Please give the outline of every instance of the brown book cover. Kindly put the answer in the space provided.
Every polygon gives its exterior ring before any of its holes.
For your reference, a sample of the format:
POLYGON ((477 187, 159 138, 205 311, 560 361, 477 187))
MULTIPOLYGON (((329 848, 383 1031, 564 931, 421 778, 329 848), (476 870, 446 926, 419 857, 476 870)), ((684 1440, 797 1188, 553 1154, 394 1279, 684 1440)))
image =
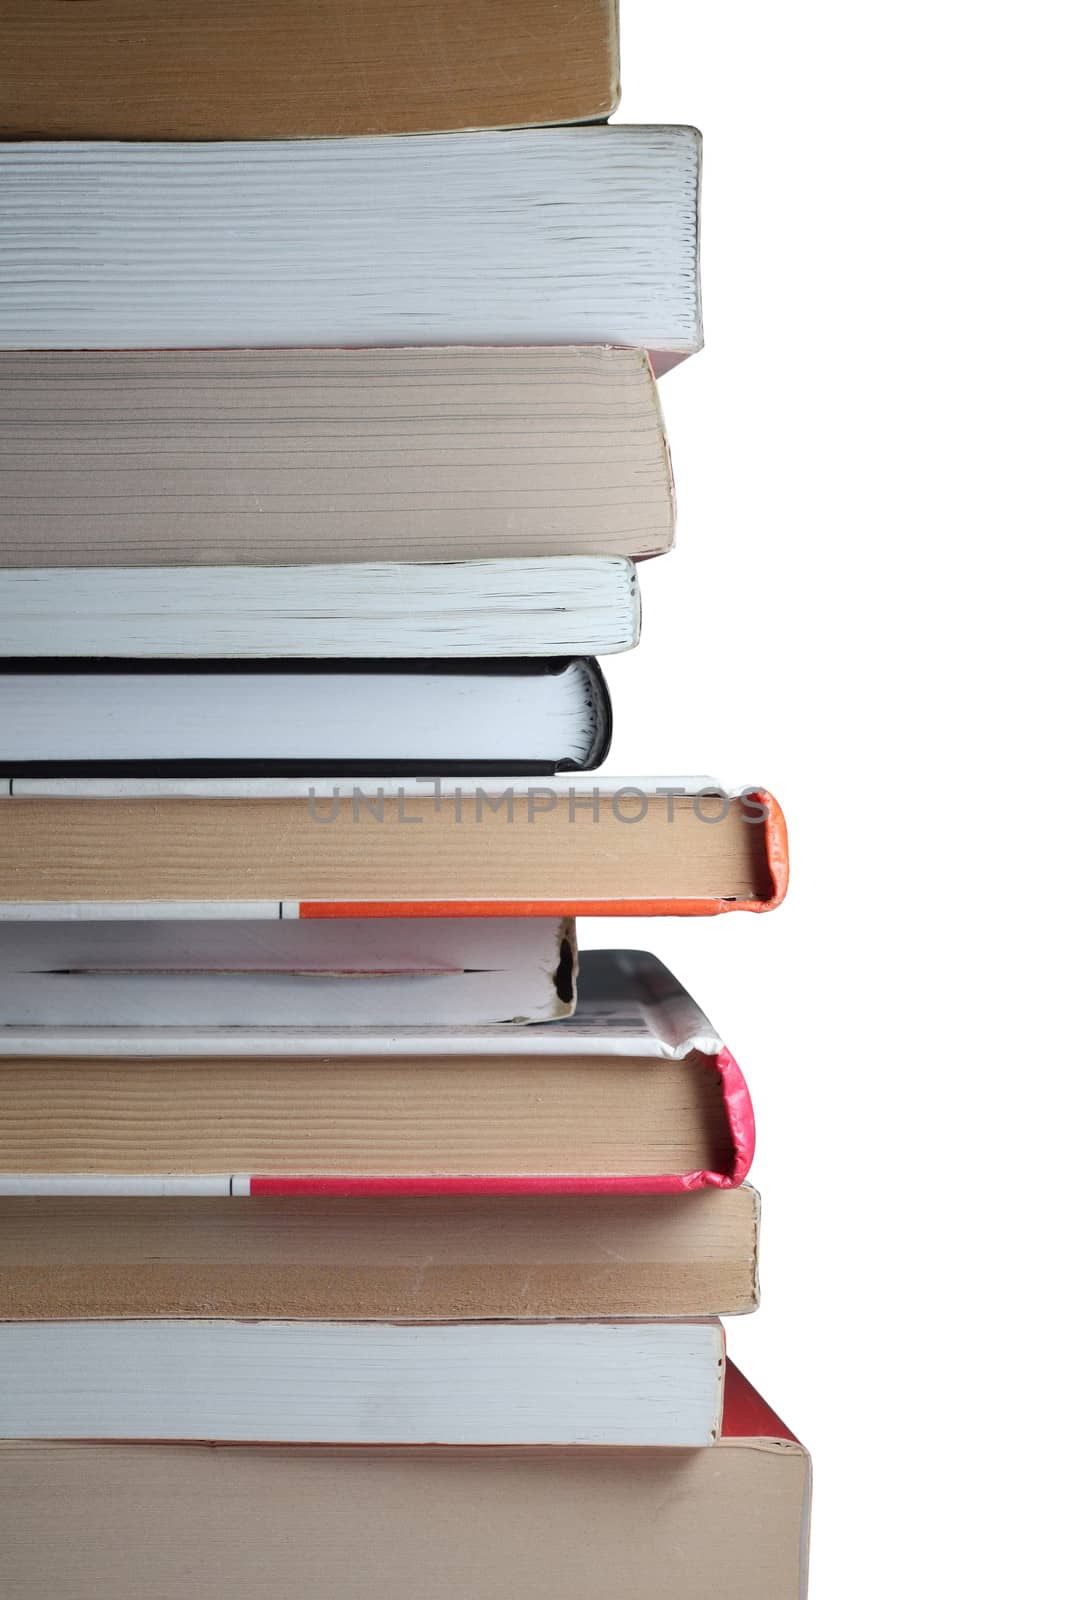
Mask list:
POLYGON ((756 1307, 759 1198, 752 1186, 675 1195, 561 1194, 454 1194, 357 1198, 268 1197, 249 1202, 230 1198, 45 1196, 0 1198, 0 1318, 23 1320, 199 1316, 237 1318, 382 1318, 705 1317, 749 1312, 756 1307))
POLYGON ((559 0, 300 0, 172 0, 147 6, 137 0, 99 0, 74 5, 67 0, 0 0, 0 135, 80 139, 215 140, 490 129, 590 121, 608 117, 620 99, 616 0, 570 0, 564 15, 559 0))

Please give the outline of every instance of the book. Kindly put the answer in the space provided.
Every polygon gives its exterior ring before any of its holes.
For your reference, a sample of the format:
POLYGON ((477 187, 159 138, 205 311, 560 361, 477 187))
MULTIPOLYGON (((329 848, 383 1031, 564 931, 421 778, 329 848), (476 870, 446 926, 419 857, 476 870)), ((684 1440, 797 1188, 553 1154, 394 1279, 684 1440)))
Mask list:
POLYGON ((574 920, 561 918, 400 919, 364 921, 222 920, 0 922, 0 1026, 353 1027, 549 1022, 574 1012, 577 963, 574 920))
POLYGON ((132 658, 297 659, 593 656, 632 649, 639 635, 639 595, 634 565, 624 558, 575 556, 444 563, 379 562, 262 566, 0 569, 0 658, 132 658))
POLYGON ((697 1005, 659 961, 643 952, 585 952, 575 1015, 548 1026, 381 1027, 377 1028, 0 1026, 0 1194, 261 1196, 282 1194, 393 1195, 540 1193, 676 1193, 741 1184, 753 1159, 752 1107, 739 1066, 697 1005))
POLYGON ((296 662, 282 668, 272 662, 242 663, 30 660, 0 664, 0 771, 13 776, 135 775, 182 776, 301 774, 316 769, 351 776, 390 774, 549 773, 597 767, 607 754, 611 735, 611 707, 604 679, 595 659, 543 659, 296 662))
POLYGON ((611 1445, 691 1448, 709 1446, 720 1430, 724 1340, 718 1321, 461 1322, 238 1321, 215 1319, 124 1320, 0 1322, 0 1438, 187 1440, 296 1443, 611 1445))
POLYGON ((0 11, 0 135, 136 139, 233 139, 395 133, 576 122, 606 118, 619 102, 617 0, 570 0, 566 18, 555 0, 307 0, 227 0, 183 0, 145 9, 125 0, 97 0, 89 9, 59 0, 6 0, 0 11))
POLYGON ((0 1197, 0 1316, 7 1320, 155 1317, 426 1319, 705 1317, 751 1312, 757 1304, 758 1194, 747 1185, 669 1194, 448 1194, 349 1198, 305 1196, 260 1197, 245 1204, 232 1198, 48 1195, 0 1197))
POLYGON ((697 228, 700 140, 694 129, 613 125, 502 132, 189 144, 16 142, 0 146, 0 348, 77 349, 308 346, 603 344, 646 348, 664 368, 701 346, 697 228))
POLYGON ((476 348, 164 350, 0 352, 0 563, 3 567, 316 564, 400 558, 417 561, 580 555, 653 556, 670 549, 675 528, 672 477, 656 385, 644 351, 600 346, 476 348))
POLYGON ((459 780, 343 781, 311 775, 303 779, 0 778, 0 900, 14 916, 51 903, 62 916, 64 907, 152 902, 156 917, 231 901, 234 915, 325 917, 404 915, 710 915, 731 910, 769 910, 782 900, 787 884, 787 839, 781 811, 766 790, 750 789, 733 796, 707 778, 630 778, 575 775, 568 778, 459 780))
POLYGON ((798 1600, 805 1595, 811 1476, 807 1452, 729 1361, 725 1377, 722 1438, 709 1449, 683 1450, 229 1447, 14 1441, 0 1443, 0 1517, 8 1582, 19 1597, 187 1600, 190 1594, 233 1596, 235 1600, 286 1600, 313 1587, 326 1596, 464 1595, 465 1600, 544 1600, 547 1593, 596 1600, 711 1600, 798 1600))

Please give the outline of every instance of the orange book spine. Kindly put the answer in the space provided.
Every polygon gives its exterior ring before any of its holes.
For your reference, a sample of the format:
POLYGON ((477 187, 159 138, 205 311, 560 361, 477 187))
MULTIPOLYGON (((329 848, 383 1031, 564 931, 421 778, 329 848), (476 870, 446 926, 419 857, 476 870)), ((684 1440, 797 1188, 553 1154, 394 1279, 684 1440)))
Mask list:
POLYGON ((789 850, 786 823, 780 805, 768 791, 757 789, 748 792, 765 807, 763 828, 771 891, 767 897, 748 900, 708 898, 679 899, 671 898, 574 900, 530 900, 305 901, 299 902, 298 915, 303 919, 394 917, 506 917, 591 916, 711 916, 733 911, 765 912, 777 908, 787 892, 789 876, 789 850))

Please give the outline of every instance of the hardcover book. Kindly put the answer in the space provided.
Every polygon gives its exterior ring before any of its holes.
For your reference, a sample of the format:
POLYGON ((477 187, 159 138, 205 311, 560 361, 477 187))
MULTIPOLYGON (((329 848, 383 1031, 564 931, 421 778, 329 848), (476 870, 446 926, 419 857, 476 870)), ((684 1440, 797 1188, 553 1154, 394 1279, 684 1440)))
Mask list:
POLYGON ((608 951, 586 953, 576 1014, 549 1026, 356 1027, 0 1026, 0 1193, 19 1195, 370 1195, 606 1193, 669 1194, 741 1184, 751 1164, 754 1136, 752 1109, 740 1068, 696 1004, 657 959, 640 952, 608 951))
POLYGON ((436 779, 341 781, 336 776, 284 779, 0 778, 0 905, 7 916, 106 915, 88 907, 142 907, 140 915, 259 915, 271 917, 444 916, 711 915, 734 910, 767 911, 780 903, 787 887, 787 837, 781 811, 767 791, 751 788, 732 795, 707 778, 597 778, 577 774, 571 778, 458 780, 436 779))
POLYGON ((0 771, 12 777, 280 775, 325 770, 351 777, 397 774, 551 773, 597 767, 606 756, 612 731, 608 689, 595 659, 533 659, 350 661, 272 663, 28 660, 0 665, 0 771))

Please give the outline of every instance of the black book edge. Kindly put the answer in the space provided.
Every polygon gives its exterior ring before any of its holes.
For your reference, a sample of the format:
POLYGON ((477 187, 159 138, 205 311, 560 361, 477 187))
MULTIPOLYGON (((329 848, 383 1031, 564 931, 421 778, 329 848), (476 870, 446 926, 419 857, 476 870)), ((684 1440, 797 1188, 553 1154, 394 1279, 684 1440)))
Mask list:
POLYGON ((232 658, 70 657, 0 657, 0 674, 29 676, 45 674, 159 676, 216 675, 232 676, 311 675, 437 675, 530 677, 565 673, 574 663, 590 660, 579 656, 541 657, 496 657, 300 658, 289 660, 268 657, 236 660, 232 658))

